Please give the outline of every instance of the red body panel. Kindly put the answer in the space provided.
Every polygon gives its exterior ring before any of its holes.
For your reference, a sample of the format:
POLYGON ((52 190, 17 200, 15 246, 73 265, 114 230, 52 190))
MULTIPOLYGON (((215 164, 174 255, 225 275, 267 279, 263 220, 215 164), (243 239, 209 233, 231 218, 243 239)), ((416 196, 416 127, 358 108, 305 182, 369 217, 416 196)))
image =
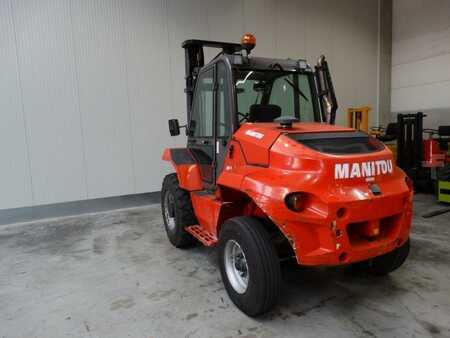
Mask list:
POLYGON ((223 221, 230 217, 251 214, 266 215, 282 231, 293 247, 298 263, 304 265, 339 265, 368 259, 391 251, 405 242, 409 235, 412 213, 412 191, 406 181, 406 175, 394 165, 392 154, 388 148, 373 153, 336 155, 320 153, 301 144, 284 135, 290 133, 351 131, 352 129, 315 123, 295 123, 291 129, 281 129, 277 123, 248 123, 241 126, 229 143, 223 170, 217 180, 218 187, 229 188, 237 194, 245 194, 256 207, 245 209, 241 201, 234 203, 233 198, 227 198, 216 195, 201 196, 191 193, 194 209, 200 224, 209 232, 217 236, 217 231, 223 221), (286 207, 285 197, 292 192, 302 192, 304 197, 304 209, 299 212, 292 211, 286 207), (383 193, 376 195, 369 188, 375 183, 383 193))
POLYGON ((170 149, 165 149, 162 158, 163 160, 171 162, 176 171, 179 182, 180 187, 188 191, 194 191, 203 189, 203 185, 200 172, 200 168, 198 164, 176 164, 173 160, 170 153, 170 149))

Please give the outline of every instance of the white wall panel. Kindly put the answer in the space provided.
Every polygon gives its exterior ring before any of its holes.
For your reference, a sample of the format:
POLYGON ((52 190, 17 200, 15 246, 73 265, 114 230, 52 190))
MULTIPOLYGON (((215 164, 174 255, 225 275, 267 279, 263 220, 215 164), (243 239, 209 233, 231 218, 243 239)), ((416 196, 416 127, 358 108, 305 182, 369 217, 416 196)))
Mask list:
POLYGON ((446 54, 411 62, 395 65, 392 69, 392 86, 397 89, 414 86, 418 86, 440 82, 444 82, 450 80, 450 53, 446 54))
POLYGON ((14 0, 13 4, 15 28, 17 36, 19 69, 23 96, 23 104, 26 121, 34 198, 34 204, 43 204, 87 198, 79 113, 77 100, 69 6, 67 2, 56 0, 14 0))
POLYGON ((360 106, 368 105, 372 108, 369 125, 376 125, 377 117, 377 99, 378 47, 377 43, 378 39, 378 17, 372 14, 378 12, 378 3, 374 1, 355 0, 353 8, 354 12, 354 21, 355 27, 352 33, 353 47, 348 54, 348 59, 353 66, 352 78, 354 87, 356 91, 356 101, 353 105, 360 106))
POLYGON ((187 39, 209 39, 208 15, 208 0, 202 0, 183 1, 171 0, 167 0, 167 16, 169 47, 169 54, 171 77, 171 108, 173 116, 185 120, 186 116, 185 94, 184 93, 185 83, 184 78, 185 74, 184 51, 181 47, 181 43, 187 39))
MULTIPOLYGON (((211 0, 207 2, 207 14, 209 37, 210 39, 218 41, 228 41, 233 42, 243 34, 244 29, 244 21, 243 2, 246 0, 230 0, 226 1, 220 0, 211 0)), ((212 54, 213 58, 217 53, 216 49, 212 54)))
POLYGON ((393 113, 423 111, 427 114, 424 124, 434 128, 439 125, 450 124, 450 0, 437 0, 433 1, 417 0, 395 0, 393 11, 393 39, 392 62, 392 98, 391 109, 393 113))
POLYGON ((154 178, 161 177, 167 167, 166 163, 160 160, 164 147, 172 141, 168 132, 167 122, 170 110, 170 93, 172 89, 169 68, 166 10, 163 0, 134 0, 125 2, 124 12, 126 51, 128 70, 128 91, 132 121, 134 173, 135 177, 135 192, 137 193, 160 190, 161 181, 154 178))
POLYGON ((276 4, 274 14, 276 19, 275 30, 276 37, 275 40, 275 51, 271 53, 271 57, 289 58, 298 59, 306 56, 306 24, 307 16, 304 4, 304 1, 288 0, 286 1, 275 1, 276 4))
POLYGON ((96 1, 84 0, 72 1, 72 15, 78 78, 81 115, 87 166, 87 174, 88 194, 89 198, 93 198, 133 193, 135 190, 133 174, 133 149, 131 139, 131 130, 125 46, 124 22, 121 0, 100 0, 96 1))
MULTIPOLYGON (((329 10, 330 3, 326 0, 310 0, 302 5, 301 9, 305 23, 304 29, 305 31, 305 45, 303 50, 300 55, 308 59, 311 64, 315 64, 319 56, 323 53, 332 63, 334 55, 334 47, 333 43, 336 23, 344 21, 341 15, 337 17, 335 12, 329 10), (317 24, 316 20, 319 16, 322 24, 317 24)), ((345 15, 347 13, 341 13, 345 15)))
POLYGON ((257 38, 257 43, 255 49, 251 52, 255 55, 260 56, 273 56, 276 49, 276 33, 275 29, 276 25, 276 16, 275 14, 276 2, 272 0, 243 0, 243 14, 244 18, 243 27, 243 31, 253 33, 257 38))
POLYGON ((28 152, 26 138, 25 121, 23 115, 23 109, 21 96, 19 72, 17 60, 17 50, 16 39, 11 8, 11 0, 0 0, 0 106, 0 208, 9 208, 28 205, 32 203, 31 177, 29 171, 28 152))
POLYGON ((439 113, 450 107, 450 81, 439 82, 417 86, 413 86, 401 88, 393 88, 392 107, 392 112, 407 111, 411 112, 422 111, 428 111, 430 115, 434 112, 429 111, 431 106, 439 113))
MULTIPOLYGON (((326 54, 332 71, 340 107, 338 121, 343 122, 344 111, 348 106, 368 104, 375 108, 377 91, 378 1, 350 0, 341 1, 313 0, 211 0, 0 0, 0 49, 2 73, 0 80, 0 99, 1 157, 7 164, 0 167, 0 209, 12 207, 127 194, 159 190, 163 176, 170 170, 168 165, 160 160, 163 147, 185 144, 185 136, 172 138, 168 135, 167 120, 176 117, 183 123, 186 119, 184 53, 180 43, 189 38, 235 41, 245 32, 255 33, 257 40, 254 56, 306 58, 313 66, 321 53, 326 54)), ((206 58, 214 56, 217 51, 208 50, 206 58)))
MULTIPOLYGON (((186 100, 184 92, 185 84, 184 75, 185 77, 184 49, 181 48, 181 43, 187 39, 209 39, 208 13, 207 0, 192 0, 188 1, 166 0, 168 36, 169 52, 168 58, 170 63, 170 88, 169 92, 170 98, 170 114, 171 118, 178 118, 182 121, 186 121, 186 100)), ((172 145, 182 146, 185 142, 185 137, 181 136, 175 138, 171 138, 172 145)))
MULTIPOLYGON (((357 73, 355 65, 357 56, 353 51, 356 45, 353 37, 355 28, 356 12, 356 8, 354 8, 354 1, 344 1, 332 11, 328 7, 328 12, 332 12, 334 15, 327 16, 332 30, 330 34, 331 42, 331 48, 328 39, 326 41, 328 52, 319 54, 324 54, 328 57, 330 69, 332 74, 339 107, 337 117, 337 123, 341 124, 345 123, 346 108, 357 105, 357 94, 356 87, 358 84, 356 77, 357 73)), ((321 49, 319 44, 314 47, 315 53, 321 49)), ((314 62, 318 59, 315 55, 314 62)), ((311 32, 314 38, 314 31, 311 32)))
MULTIPOLYGON (((393 40, 392 62, 393 66, 405 64, 449 54, 450 52, 450 27, 446 27, 439 31, 426 31, 422 33, 422 35, 415 36, 411 38, 403 39, 397 36, 396 40, 393 40)), ((393 28, 397 28, 397 24, 394 24, 393 28)))

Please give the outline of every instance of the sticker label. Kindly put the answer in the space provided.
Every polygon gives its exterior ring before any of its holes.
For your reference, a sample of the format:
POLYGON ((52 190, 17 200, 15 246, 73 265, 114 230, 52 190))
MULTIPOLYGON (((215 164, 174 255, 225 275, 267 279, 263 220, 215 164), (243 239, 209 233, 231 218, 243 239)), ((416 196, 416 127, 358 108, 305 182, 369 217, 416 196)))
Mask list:
POLYGON ((393 165, 391 160, 378 160, 376 161, 372 161, 357 163, 339 163, 335 164, 335 169, 334 176, 336 180, 341 179, 357 178, 366 177, 368 178, 380 175, 389 174, 393 173, 393 165))
POLYGON ((259 140, 263 138, 264 136, 265 135, 261 133, 253 130, 248 130, 244 133, 247 135, 258 139, 259 140))

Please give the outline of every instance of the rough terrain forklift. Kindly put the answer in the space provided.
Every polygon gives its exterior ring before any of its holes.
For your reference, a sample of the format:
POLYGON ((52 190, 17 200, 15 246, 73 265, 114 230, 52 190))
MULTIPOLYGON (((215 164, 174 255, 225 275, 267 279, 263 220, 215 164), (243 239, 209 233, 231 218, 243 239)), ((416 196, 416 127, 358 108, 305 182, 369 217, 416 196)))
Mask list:
POLYGON ((187 111, 187 123, 181 127, 178 120, 169 120, 169 129, 172 136, 180 134, 180 128, 186 128, 187 147, 164 149, 163 159, 172 163, 175 173, 165 176, 161 194, 162 213, 168 238, 175 247, 187 247, 197 240, 207 246, 217 246, 221 274, 227 293, 236 306, 248 315, 255 316, 268 311, 275 304, 281 283, 280 260, 294 258, 300 266, 336 266, 357 263, 376 275, 385 275, 401 266, 408 256, 413 194, 410 179, 395 165, 392 154, 381 142, 361 131, 334 125, 337 103, 327 62, 322 55, 313 69, 303 60, 262 58, 249 55, 257 40, 250 34, 245 34, 240 44, 187 39, 182 45, 185 51, 187 111), (204 47, 219 48, 221 53, 204 65, 204 47))

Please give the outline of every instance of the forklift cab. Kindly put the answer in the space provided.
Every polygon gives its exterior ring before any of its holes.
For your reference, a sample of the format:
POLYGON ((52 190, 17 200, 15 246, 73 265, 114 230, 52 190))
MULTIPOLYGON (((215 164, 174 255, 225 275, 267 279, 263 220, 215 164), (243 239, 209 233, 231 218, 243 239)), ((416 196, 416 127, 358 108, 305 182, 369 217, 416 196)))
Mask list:
MULTIPOLYGON (((188 123, 185 127, 188 139, 187 146, 200 168, 204 189, 214 191, 216 179, 221 173, 228 144, 233 134, 245 122, 262 123, 286 119, 303 122, 321 122, 334 124, 337 105, 326 61, 322 56, 314 72, 304 60, 276 59, 253 57, 248 55, 254 45, 225 43, 199 40, 188 40, 183 43, 186 55, 186 86, 188 123), (223 51, 205 66, 203 59, 203 47, 220 47, 223 51)), ((170 120, 169 125, 172 136, 179 134, 179 125, 177 120, 170 120)))

